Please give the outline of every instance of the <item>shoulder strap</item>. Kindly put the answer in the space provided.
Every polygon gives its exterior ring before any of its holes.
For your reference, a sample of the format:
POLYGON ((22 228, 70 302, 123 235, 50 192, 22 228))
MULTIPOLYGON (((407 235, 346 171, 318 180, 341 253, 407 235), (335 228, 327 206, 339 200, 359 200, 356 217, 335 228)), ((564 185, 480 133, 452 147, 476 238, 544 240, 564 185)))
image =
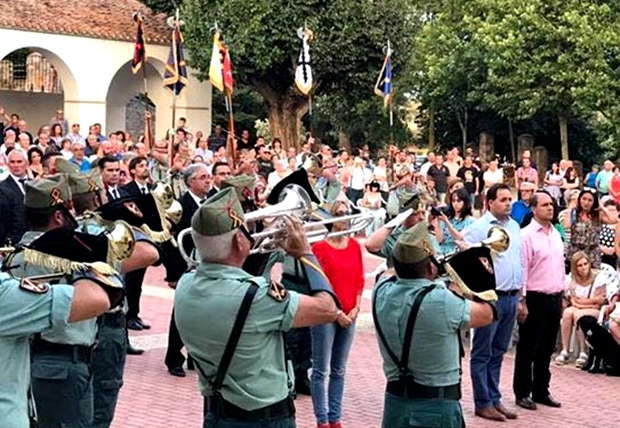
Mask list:
POLYGON ((236 316, 235 322, 221 359, 215 379, 212 383, 212 388, 214 393, 219 393, 235 350, 237 345, 254 297, 258 289, 258 285, 252 281, 245 294, 239 310, 236 316))
POLYGON ((415 324, 421 303, 425 296, 436 287, 433 285, 424 289, 417 295, 412 307, 408 320, 406 328, 405 335, 401 357, 401 372, 404 367, 407 373, 410 371, 407 365, 408 363, 410 350, 412 337, 415 324))
POLYGON ((407 365, 414 326, 421 303, 424 297, 436 287, 434 285, 426 288, 417 295, 412 306, 409 316, 406 329, 402 352, 400 361, 389 345, 379 325, 376 310, 376 300, 379 288, 391 281, 388 280, 378 286, 373 298, 372 313, 376 331, 381 341, 389 356, 397 366, 401 372, 401 376, 405 376, 411 372, 407 365))

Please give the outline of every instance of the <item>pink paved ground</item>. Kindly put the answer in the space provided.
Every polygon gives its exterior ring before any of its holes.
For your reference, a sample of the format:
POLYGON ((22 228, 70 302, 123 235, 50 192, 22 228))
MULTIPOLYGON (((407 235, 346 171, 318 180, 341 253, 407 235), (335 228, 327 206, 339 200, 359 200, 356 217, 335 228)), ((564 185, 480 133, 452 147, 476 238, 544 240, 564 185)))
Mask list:
MULTIPOLYGON (((125 372, 125 384, 121 392, 113 428, 202 428, 202 397, 198 394, 196 374, 189 371, 187 378, 176 378, 169 375, 163 362, 165 348, 151 349, 141 356, 129 356, 125 372)), ((587 374, 570 367, 552 367, 552 394, 564 404, 561 409, 542 408, 534 412, 518 409, 519 419, 504 423, 490 422, 474 416, 467 357, 464 361, 463 405, 467 426, 482 428, 504 426, 515 428, 555 427, 620 427, 620 408, 617 404, 620 380, 602 375, 587 374)), ((349 359, 343 409, 343 423, 347 428, 380 427, 384 382, 376 338, 373 332, 357 332, 349 359)), ((131 336, 158 334, 167 332, 172 301, 165 299, 146 296, 142 300, 142 318, 150 322, 153 328, 146 332, 130 332, 131 336)), ((297 427, 302 428, 311 428, 315 426, 310 397, 302 397, 296 401, 297 413, 297 427)), ((507 407, 515 408, 511 388, 514 359, 508 355, 503 362, 502 389, 507 407)), ((150 269, 144 284, 166 287, 162 281, 163 273, 162 269, 150 269)), ((378 263, 377 259, 365 256, 366 272, 371 271, 378 263)), ((368 312, 370 308, 369 301, 364 302, 363 311, 368 312)), ((367 281, 367 289, 372 287, 371 281, 367 281)))

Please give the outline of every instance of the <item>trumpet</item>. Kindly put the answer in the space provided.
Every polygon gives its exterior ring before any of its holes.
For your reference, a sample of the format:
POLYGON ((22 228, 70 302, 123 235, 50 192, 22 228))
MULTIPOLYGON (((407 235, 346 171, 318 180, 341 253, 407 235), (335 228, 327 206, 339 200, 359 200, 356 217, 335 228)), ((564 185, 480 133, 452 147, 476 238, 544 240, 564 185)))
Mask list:
MULTIPOLYGON (((352 214, 347 216, 335 217, 319 221, 307 221, 314 212, 310 196, 302 187, 295 184, 288 184, 279 196, 280 202, 271 206, 247 213, 243 216, 247 222, 274 220, 268 229, 251 235, 255 242, 250 254, 267 253, 277 250, 287 238, 281 221, 283 215, 291 215, 305 222, 303 228, 310 245, 329 237, 341 236, 355 234, 365 229, 374 219, 371 213, 352 214), (349 222, 349 226, 346 230, 331 232, 329 226, 341 222, 349 222)), ((188 255, 183 246, 179 245, 180 254, 190 266, 196 266, 201 262, 196 258, 188 255)), ((178 242, 182 243, 185 236, 191 233, 191 227, 181 231, 177 238, 178 242)))
MULTIPOLYGON (((510 237, 506 229, 500 226, 493 226, 488 230, 487 238, 471 246, 472 247, 487 247, 496 253, 503 253, 510 247, 510 237)), ((441 264, 448 262, 453 257, 462 251, 458 249, 457 250, 436 258, 437 262, 441 264)))

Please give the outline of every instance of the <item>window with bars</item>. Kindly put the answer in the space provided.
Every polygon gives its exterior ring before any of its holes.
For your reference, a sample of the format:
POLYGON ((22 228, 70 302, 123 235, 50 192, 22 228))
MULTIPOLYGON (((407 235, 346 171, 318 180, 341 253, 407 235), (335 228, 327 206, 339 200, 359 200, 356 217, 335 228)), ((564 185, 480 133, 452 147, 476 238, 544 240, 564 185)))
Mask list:
POLYGON ((0 61, 0 90, 5 90, 48 93, 63 93, 61 82, 55 69, 45 58, 41 53, 30 49, 21 49, 15 51, 8 55, 0 61))

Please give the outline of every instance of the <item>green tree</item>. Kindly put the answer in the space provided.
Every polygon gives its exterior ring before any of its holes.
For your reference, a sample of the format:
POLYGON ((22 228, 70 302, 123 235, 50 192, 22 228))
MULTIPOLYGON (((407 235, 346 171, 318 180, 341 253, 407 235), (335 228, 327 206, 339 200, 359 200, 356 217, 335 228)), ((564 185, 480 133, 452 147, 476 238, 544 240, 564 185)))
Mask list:
MULTIPOLYGON (((414 42, 415 49, 410 61, 408 73, 408 81, 413 92, 429 115, 433 115, 435 119, 433 124, 450 119, 436 116, 439 111, 443 116, 448 115, 457 122, 460 130, 460 141, 463 151, 469 140, 469 119, 480 97, 479 89, 485 79, 484 53, 475 42, 472 29, 468 27, 464 19, 471 9, 467 2, 439 2, 428 4, 424 20, 424 24, 416 36, 414 42)), ((454 145, 454 142, 443 141, 440 143, 454 145)), ((431 138, 430 145, 434 145, 435 141, 431 138)))
POLYGON ((477 0, 481 13, 467 18, 468 26, 478 29, 476 33, 480 46, 484 46, 488 76, 483 88, 486 104, 507 118, 521 120, 531 118, 538 112, 544 112, 558 116, 562 157, 569 158, 569 140, 568 122, 571 117, 588 117, 602 107, 599 98, 613 87, 610 53, 619 45, 614 3, 600 2, 593 0, 560 0, 552 2, 541 0, 477 0))
POLYGON ((409 12, 411 2, 407 0, 362 0, 354 2, 347 0, 300 0, 296 2, 285 0, 184 0, 181 14, 186 23, 186 44, 191 51, 192 65, 202 71, 202 77, 206 77, 210 61, 212 34, 211 27, 217 20, 231 52, 235 82, 252 86, 265 100, 268 107, 268 116, 272 135, 281 137, 286 146, 297 145, 302 119, 308 110, 308 100, 294 88, 294 70, 301 45, 296 29, 305 24, 314 31, 315 38, 311 45, 312 66, 316 96, 337 96, 347 100, 347 105, 352 106, 363 97, 370 97, 376 77, 383 60, 382 47, 388 37, 405 62, 414 23, 409 12))

